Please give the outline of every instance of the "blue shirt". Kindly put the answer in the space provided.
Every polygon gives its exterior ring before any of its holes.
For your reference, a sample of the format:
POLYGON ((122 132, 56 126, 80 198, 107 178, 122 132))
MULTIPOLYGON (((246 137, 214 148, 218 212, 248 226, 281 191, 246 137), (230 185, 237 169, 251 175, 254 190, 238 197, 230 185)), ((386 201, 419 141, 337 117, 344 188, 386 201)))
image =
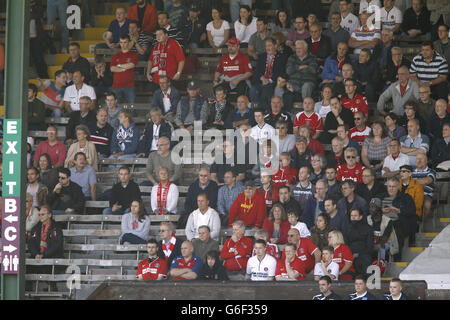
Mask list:
POLYGON ((90 185, 95 184, 97 183, 95 171, 92 167, 88 166, 85 166, 81 172, 77 170, 75 166, 71 168, 70 169, 71 175, 70 177, 72 182, 74 182, 78 184, 82 189, 82 191, 85 197, 91 197, 90 189, 90 185))
POLYGON ((120 35, 123 34, 128 34, 129 32, 129 22, 127 18, 121 28, 119 25, 119 23, 115 18, 110 24, 108 31, 112 33, 112 43, 119 43, 120 35))
POLYGON ((219 190, 218 195, 218 199, 217 210, 219 214, 225 213, 226 214, 228 213, 230 208, 232 204, 239 194, 243 192, 243 185, 241 181, 237 181, 231 189, 226 185, 222 186, 219 190))
POLYGON ((248 107, 244 114, 241 114, 239 110, 237 108, 234 112, 230 113, 226 119, 225 124, 226 129, 233 129, 233 122, 241 121, 244 120, 248 119, 249 123, 252 127, 256 125, 256 120, 255 122, 253 111, 249 108, 248 107))

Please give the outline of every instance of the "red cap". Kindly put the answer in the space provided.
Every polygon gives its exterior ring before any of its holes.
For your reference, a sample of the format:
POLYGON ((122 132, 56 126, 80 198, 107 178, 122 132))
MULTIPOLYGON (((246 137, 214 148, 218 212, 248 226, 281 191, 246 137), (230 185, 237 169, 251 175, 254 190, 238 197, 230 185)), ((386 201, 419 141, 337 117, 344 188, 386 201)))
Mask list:
POLYGON ((230 38, 228 42, 228 45, 232 45, 237 46, 235 45, 240 45, 240 41, 237 38, 233 37, 234 38, 230 38))

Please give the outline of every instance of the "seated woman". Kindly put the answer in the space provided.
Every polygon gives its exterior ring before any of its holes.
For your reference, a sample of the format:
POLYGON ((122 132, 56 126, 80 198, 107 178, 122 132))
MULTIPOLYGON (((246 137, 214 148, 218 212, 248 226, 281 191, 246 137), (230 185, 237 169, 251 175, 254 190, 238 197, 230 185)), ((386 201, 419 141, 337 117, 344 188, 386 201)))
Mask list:
POLYGON ((58 173, 57 169, 52 167, 51 158, 46 152, 39 157, 38 165, 38 169, 40 173, 40 181, 43 185, 47 186, 48 190, 53 190, 57 183, 59 182, 58 173))
POLYGON ((132 200, 130 208, 130 212, 126 213, 122 216, 122 221, 121 226, 122 234, 120 238, 120 244, 146 244, 149 238, 150 224, 150 219, 146 212, 142 200, 132 200))
POLYGON ((175 184, 169 181, 169 173, 168 169, 164 167, 160 167, 158 171, 158 175, 160 183, 152 187, 151 198, 151 204, 152 210, 154 215, 171 214, 175 214, 176 212, 179 197, 179 193, 178 188, 175 184))
POLYGON ((211 47, 215 49, 224 47, 228 41, 230 34, 230 26, 228 22, 222 19, 221 15, 221 11, 218 7, 214 7, 211 9, 212 21, 208 23, 206 27, 208 42, 211 47))
POLYGON ((33 204, 33 197, 30 193, 26 193, 26 234, 27 238, 28 238, 32 230, 39 221, 39 209, 31 204, 33 204))
POLYGON ((395 113, 391 112, 384 117, 385 119, 386 126, 389 136, 393 139, 399 139, 403 136, 407 134, 407 133, 404 127, 398 124, 399 120, 399 118, 395 113))
POLYGON ((353 266, 353 254, 350 249, 349 246, 345 245, 344 238, 342 232, 337 230, 335 230, 328 233, 328 244, 333 247, 334 251, 334 256, 333 261, 339 265, 339 274, 338 276, 339 280, 352 280, 355 273, 355 270, 353 266))
POLYGON ((324 121, 328 113, 331 111, 331 107, 330 100, 333 95, 332 86, 331 84, 324 84, 322 88, 321 94, 322 98, 322 100, 316 103, 315 106, 314 110, 322 119, 324 121))
POLYGON ((311 233, 311 239, 314 244, 322 251, 324 247, 328 246, 328 233, 334 230, 338 230, 336 228, 330 225, 330 216, 326 213, 321 213, 317 218, 316 225, 312 227, 310 231, 311 233))
POLYGON ((136 156, 137 149, 140 136, 139 130, 136 125, 132 118, 132 112, 127 109, 120 111, 119 118, 119 127, 114 130, 111 140, 110 149, 111 147, 111 156, 108 158, 112 159, 135 158, 136 156))
POLYGON ((209 114, 208 118, 207 125, 211 124, 211 127, 217 128, 217 129, 221 130, 225 129, 224 124, 224 120, 225 122, 227 115, 234 111, 234 107, 227 99, 227 93, 224 87, 219 85, 215 89, 215 100, 209 103, 209 114))
POLYGON ((287 234, 290 228, 290 223, 287 221, 287 217, 284 209, 281 204, 275 204, 270 211, 268 216, 265 220, 263 224, 263 229, 266 230, 269 236, 269 242, 275 244, 283 244, 287 243, 287 234))
POLYGON ((268 24, 268 29, 273 33, 281 32, 286 38, 291 30, 294 30, 294 26, 292 25, 288 10, 283 9, 278 11, 277 12, 274 20, 275 21, 268 24))
POLYGON ((387 134, 384 123, 376 121, 372 125, 372 129, 369 135, 363 143, 361 154, 362 161, 363 165, 367 168, 371 168, 375 170, 381 170, 385 159, 387 155, 388 146, 391 139, 387 134))
POLYGON ((90 137, 90 132, 86 125, 79 125, 74 129, 76 130, 77 142, 73 143, 69 148, 64 165, 64 167, 70 168, 75 166, 74 156, 79 152, 83 152, 86 156, 87 164, 97 171, 98 167, 98 157, 96 148, 94 143, 88 140, 90 137))
POLYGON ((290 228, 295 228, 299 231, 301 239, 302 238, 310 238, 311 234, 306 224, 302 222, 298 221, 300 220, 299 215, 300 212, 298 213, 294 211, 288 211, 287 213, 288 221, 290 224, 290 228))
POLYGON ((214 250, 210 250, 206 255, 206 260, 203 264, 200 270, 198 280, 219 280, 224 281, 229 280, 226 270, 222 262, 219 257, 219 252, 214 250))
POLYGON ((251 8, 247 5, 241 5, 239 15, 240 13, 240 18, 234 22, 234 28, 236 37, 240 42, 240 48, 247 48, 250 38, 253 34, 257 32, 256 21, 257 23, 257 18, 252 16, 251 8))
POLYGON ((327 165, 327 161, 324 155, 320 154, 315 154, 311 159, 311 166, 312 168, 309 180, 310 180, 312 184, 315 184, 317 180, 326 178, 325 173, 325 172, 327 165))

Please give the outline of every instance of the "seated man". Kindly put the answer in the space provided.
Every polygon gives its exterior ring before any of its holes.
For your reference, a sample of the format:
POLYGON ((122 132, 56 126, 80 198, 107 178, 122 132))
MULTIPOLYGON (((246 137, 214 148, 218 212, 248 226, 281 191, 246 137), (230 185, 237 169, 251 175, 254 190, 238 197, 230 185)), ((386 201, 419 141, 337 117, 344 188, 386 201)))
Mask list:
POLYGON ((208 108, 209 112, 208 119, 205 126, 215 128, 221 130, 225 129, 225 123, 226 117, 234 111, 234 107, 228 99, 227 101, 227 93, 225 88, 221 86, 217 86, 214 90, 215 95, 215 99, 208 99, 208 108))
POLYGON ((101 97, 105 97, 105 93, 111 92, 112 88, 113 80, 113 74, 110 69, 110 64, 106 62, 103 55, 97 55, 94 60, 94 64, 91 68, 91 73, 90 77, 91 77, 90 85, 93 87, 97 97, 99 101, 101 97))
MULTIPOLYGON (((184 214, 186 222, 189 214, 198 208, 197 197, 200 193, 206 193, 210 202, 210 207, 216 210, 217 206, 218 188, 216 182, 212 181, 210 177, 210 171, 209 167, 204 166, 199 170, 198 179, 189 186, 184 207, 184 214)), ((180 221, 178 227, 181 228, 180 221)))
POLYGON ((248 124, 252 126, 256 125, 253 112, 249 106, 249 101, 247 96, 242 95, 237 98, 237 108, 230 113, 227 117, 225 123, 225 129, 236 129, 243 124, 248 124))
POLYGON ((275 129, 277 130, 279 143, 278 148, 278 152, 279 150, 280 154, 284 152, 291 152, 295 147, 296 141, 296 137, 292 134, 288 134, 288 123, 281 119, 277 121, 275 125, 275 129))
POLYGON ((379 97, 377 104, 377 108, 379 112, 383 115, 387 115, 386 109, 386 105, 392 98, 392 103, 393 107, 392 112, 398 115, 403 115, 404 111, 403 105, 409 100, 414 98, 418 100, 419 98, 419 88, 416 82, 412 81, 409 76, 409 70, 407 66, 401 65, 398 69, 397 73, 398 81, 392 83, 379 97))
POLYGON ((28 130, 34 130, 38 131, 46 129, 45 118, 46 115, 44 103, 37 98, 38 89, 35 84, 29 83, 28 86, 28 121, 27 119, 28 126, 28 130))
POLYGON ((208 197, 206 193, 200 193, 197 198, 198 209, 194 210, 189 216, 186 226, 185 230, 187 239, 191 241, 194 239, 199 238, 199 228, 205 225, 209 227, 211 234, 211 238, 218 241, 220 236, 221 224, 220 218, 217 212, 213 209, 209 207, 209 202, 208 197))
POLYGON ((141 200, 141 195, 139 187, 131 178, 131 173, 129 167, 124 166, 119 169, 118 177, 120 181, 113 185, 109 202, 110 202, 110 207, 104 209, 102 214, 110 214, 121 215, 130 211, 130 207, 132 200, 141 200))
POLYGON ((64 104, 64 108, 65 112, 70 113, 80 110, 80 101, 81 97, 89 97, 91 101, 88 106, 88 110, 94 110, 96 103, 96 96, 95 91, 93 87, 85 83, 85 77, 81 71, 75 70, 72 77, 73 84, 67 87, 64 93, 64 99, 63 97, 64 104))
POLYGON ((228 225, 228 216, 230 208, 232 204, 235 200, 239 194, 243 192, 243 185, 242 181, 237 181, 237 176, 234 170, 230 169, 224 173, 223 179, 224 183, 220 188, 218 192, 217 210, 223 225, 228 225))
POLYGON ((48 80, 43 83, 40 79, 38 87, 39 91, 42 91, 42 95, 38 99, 44 103, 47 111, 47 115, 51 115, 53 117, 61 117, 63 113, 64 109, 64 104, 63 99, 67 83, 68 76, 66 70, 59 70, 55 72, 55 80, 53 81, 48 80))
POLYGON ((48 196, 48 203, 52 206, 53 214, 57 215, 60 214, 83 214, 84 210, 85 200, 81 187, 77 184, 71 181, 70 177, 71 173, 69 169, 65 168, 58 168, 59 180, 60 182, 56 185, 54 189, 48 196))
POLYGON ((354 78, 361 84, 368 101, 372 103, 376 102, 377 93, 381 84, 381 76, 379 71, 379 67, 378 63, 372 55, 369 49, 363 48, 360 53, 358 57, 358 61, 354 65, 354 78))
POLYGON ((82 189, 85 199, 95 201, 96 199, 96 188, 97 182, 96 173, 94 169, 87 164, 86 155, 82 152, 76 153, 74 158, 75 164, 70 170, 71 174, 71 181, 79 185, 82 189))
MULTIPOLYGON (((365 275, 361 274, 355 277, 354 281, 355 289, 355 293, 350 294, 344 299, 347 300, 377 300, 377 298, 367 290, 367 278, 365 275)), ((388 1, 392 2, 392 0, 385 0, 385 2, 388 1)))
POLYGON ((181 96, 178 90, 172 85, 169 77, 165 75, 159 76, 159 89, 153 92, 152 103, 152 107, 158 107, 161 111, 164 117, 164 119, 170 122, 173 122, 176 114, 177 106, 180 100, 181 96))
POLYGON ((118 102, 116 94, 114 92, 110 91, 110 92, 105 93, 105 102, 106 106, 104 108, 107 112, 108 113, 108 117, 107 122, 114 128, 112 129, 117 129, 120 125, 118 117, 119 119, 120 112, 124 109, 120 106, 118 106, 118 102))
POLYGON ((425 1, 421 0, 412 0, 411 2, 412 6, 405 11, 403 17, 403 21, 401 25, 402 31, 412 38, 430 33, 432 28, 432 25, 430 21, 430 12, 426 6, 425 1))
POLYGON ((268 110, 271 104, 271 100, 274 96, 281 97, 283 106, 282 107, 283 111, 287 112, 291 112, 295 98, 295 93, 291 92, 287 87, 287 84, 289 80, 289 77, 287 73, 283 72, 277 77, 275 82, 271 86, 267 86, 263 87, 260 98, 259 105, 266 110, 268 110))
POLYGON ((167 278, 167 264, 166 260, 161 258, 157 256, 158 248, 158 243, 155 239, 151 239, 147 241, 146 249, 147 247, 148 258, 139 262, 138 267, 136 274, 136 278, 140 280, 163 280, 167 278))
POLYGON ((433 193, 435 187, 436 177, 436 172, 428 167, 428 157, 424 154, 420 154, 416 156, 416 169, 413 171, 412 176, 418 183, 422 185, 424 193, 423 210, 423 219, 427 217, 431 210, 431 206, 433 199, 434 194, 433 193))
POLYGON ((175 118, 174 122, 178 127, 182 129, 193 130, 195 121, 200 121, 202 125, 205 125, 207 120, 208 114, 208 105, 206 100, 199 94, 200 90, 198 83, 194 81, 189 81, 187 88, 188 95, 181 98, 178 104, 175 118))
POLYGON ((315 190, 315 194, 306 200, 302 216, 302 221, 306 224, 309 229, 313 227, 316 223, 317 218, 319 214, 325 211, 324 203, 328 189, 328 186, 325 180, 320 179, 316 182, 314 190, 315 190))
POLYGON ((341 187, 340 182, 336 180, 337 171, 336 167, 335 167, 328 165, 328 166, 325 170, 325 174, 328 186, 328 196, 331 197, 337 196, 341 196, 341 187))
POLYGON ((407 296, 403 293, 402 288, 403 290, 402 281, 398 278, 392 278, 394 279, 390 280, 389 287, 389 293, 385 293, 381 298, 381 300, 408 300, 407 296))
POLYGON ((332 149, 331 151, 327 151, 326 155, 327 165, 330 167, 337 169, 338 166, 345 164, 344 147, 344 143, 341 138, 340 138, 336 136, 332 139, 331 144, 332 149))
POLYGON ((256 124, 251 130, 250 137, 252 138, 259 143, 260 147, 262 145, 263 141, 272 139, 272 137, 275 137, 275 129, 270 125, 266 123, 265 122, 264 114, 264 110, 259 108, 253 111, 254 113, 255 120, 256 124))
MULTIPOLYGON (((400 169, 400 192, 402 192, 410 195, 414 202, 416 210, 416 214, 418 218, 418 220, 422 220, 423 209, 424 193, 422 185, 417 182, 416 180, 412 178, 412 174, 413 168, 409 165, 403 165, 400 169)), ((409 239, 410 243, 414 242, 414 238, 411 234, 409 239)))
POLYGON ((302 209, 302 213, 305 207, 307 200, 313 196, 313 186, 309 179, 310 175, 310 170, 309 166, 303 166, 299 168, 298 175, 298 183, 292 190, 292 196, 298 203, 302 209))
POLYGON ((391 50, 393 46, 393 34, 392 30, 388 29, 383 29, 381 32, 381 42, 378 43, 373 50, 373 54, 372 57, 374 61, 376 61, 377 65, 379 66, 380 70, 386 70, 387 66, 389 60, 392 60, 391 50))
POLYGON ((305 137, 307 141, 307 145, 309 149, 313 152, 314 155, 321 154, 319 155, 324 155, 325 153, 324 149, 322 145, 319 140, 312 139, 311 134, 312 136, 311 131, 308 125, 303 125, 299 127, 299 136, 301 137, 305 137))
POLYGON ((343 144, 344 148, 344 152, 349 148, 354 148, 357 152, 358 156, 360 156, 361 152, 361 148, 359 144, 355 141, 349 138, 349 132, 348 128, 346 124, 342 124, 344 125, 338 125, 337 130, 337 137, 340 138, 343 144))
POLYGON ((313 99, 309 96, 304 98, 303 103, 303 111, 299 112, 295 117, 293 125, 294 128, 293 132, 295 136, 299 136, 299 126, 307 125, 311 131, 312 139, 318 139, 320 135, 323 130, 323 122, 321 117, 314 111, 315 103, 313 99))
POLYGON ((357 81, 352 78, 345 80, 345 95, 341 99, 341 103, 343 107, 352 111, 354 116, 355 112, 361 111, 367 116, 369 110, 366 97, 356 92, 357 86, 357 81))
POLYGON ((429 119, 433 113, 435 106, 436 100, 431 97, 431 88, 428 86, 420 85, 418 91, 419 89, 419 95, 417 110, 419 115, 420 115, 424 118, 429 119))
POLYGON ((167 11, 171 19, 171 22, 173 26, 181 30, 184 26, 185 27, 189 12, 186 6, 182 4, 182 0, 172 0, 171 6, 167 8, 167 11))
POLYGON ((308 44, 303 40, 298 40, 295 44, 295 54, 289 57, 287 62, 286 71, 289 77, 287 88, 292 92, 301 93, 301 99, 303 100, 307 97, 311 97, 314 89, 317 85, 317 77, 318 65, 315 57, 308 52, 308 44))
POLYGON ((107 122, 108 118, 108 113, 105 108, 98 109, 96 118, 97 120, 95 124, 91 124, 88 128, 91 134, 90 141, 94 144, 99 155, 99 159, 108 158, 110 155, 110 145, 114 128, 107 122))
POLYGON ((427 126, 430 137, 433 141, 437 141, 440 138, 442 138, 442 130, 443 124, 450 121, 450 115, 447 111, 447 105, 445 99, 440 99, 436 101, 434 109, 435 112, 432 113, 431 117, 427 117, 428 121, 428 126, 427 126))
POLYGON ((226 240, 224 244, 220 253, 220 258, 224 260, 224 264, 225 268, 229 271, 242 271, 246 270, 247 262, 251 255, 253 248, 253 244, 251 239, 244 236, 246 226, 243 221, 237 220, 232 224, 232 236, 226 240))
POLYGON ((286 244, 284 249, 285 255, 285 260, 279 260, 277 264, 275 276, 276 281, 287 281, 306 280, 305 265, 296 255, 297 248, 295 244, 291 243, 286 244))
POLYGON ((362 12, 359 16, 360 23, 361 27, 356 29, 352 32, 348 43, 350 48, 354 48, 353 53, 358 56, 363 48, 372 50, 381 40, 381 34, 379 29, 373 28, 369 28, 368 22, 370 14, 367 12, 362 12))
POLYGON ((361 148, 366 137, 368 137, 371 131, 370 127, 366 125, 367 118, 364 112, 360 111, 359 111, 354 114, 355 127, 351 128, 349 131, 348 137, 353 141, 357 142, 361 148))
POLYGON ((406 129, 408 124, 409 120, 413 119, 417 119, 419 121, 420 129, 421 133, 428 134, 427 122, 420 115, 418 111, 419 107, 417 102, 413 99, 411 99, 406 102, 403 106, 405 113, 399 120, 399 123, 403 124, 406 129))
POLYGON ((136 4, 131 6, 128 8, 127 17, 130 20, 134 20, 138 21, 138 25, 144 32, 149 33, 153 32, 156 27, 157 17, 157 13, 155 7, 148 3, 144 0, 136 0, 136 4))
POLYGON ((342 300, 342 298, 336 294, 331 290, 331 286, 332 280, 330 277, 325 275, 320 277, 318 282, 319 286, 320 294, 313 297, 312 300, 342 300))
POLYGON ((334 52, 339 51, 339 43, 343 43, 347 44, 350 37, 349 31, 343 29, 340 25, 341 21, 341 15, 338 11, 330 12, 330 18, 329 16, 330 26, 322 33, 330 39, 331 45, 331 51, 334 52))
POLYGON ((198 4, 193 4, 189 6, 189 15, 186 20, 184 28, 185 28, 186 40, 188 47, 192 48, 196 48, 203 47, 207 42, 207 32, 206 27, 208 22, 200 15, 200 9, 198 4))
POLYGON ((181 255, 172 261, 169 273, 173 280, 193 280, 197 279, 200 269, 203 263, 201 259, 197 256, 193 255, 194 249, 193 245, 191 241, 184 241, 181 246, 181 255))
POLYGON ((367 203, 370 203, 371 198, 380 197, 386 192, 386 188, 382 182, 376 180, 376 171, 371 168, 364 168, 362 176, 363 183, 358 184, 356 189, 356 193, 366 200, 367 203))
POLYGON ((340 0, 339 3, 339 7, 341 15, 341 19, 340 26, 345 30, 351 35, 354 31, 360 27, 359 18, 352 13, 353 9, 353 5, 351 0, 340 0))
POLYGON ((169 179, 169 170, 165 167, 159 167, 158 172, 159 183, 154 185, 152 189, 151 196, 151 206, 153 214, 157 215, 170 214, 175 214, 177 210, 177 206, 179 197, 178 187, 173 183, 169 179))
POLYGON ((181 248, 182 240, 178 239, 175 234, 176 230, 174 224, 171 222, 164 221, 160 223, 159 234, 161 239, 158 243, 158 256, 166 261, 167 265, 171 265, 172 261, 181 254, 181 248))
POLYGON ((211 228, 207 225, 202 225, 198 227, 198 238, 191 239, 194 247, 194 254, 202 259, 202 261, 207 261, 207 254, 211 251, 216 251, 218 256, 219 250, 219 242, 211 238, 211 228))
MULTIPOLYGON (((169 38, 177 41, 181 48, 184 48, 185 40, 185 35, 183 31, 179 29, 171 23, 169 16, 169 14, 161 9, 157 16, 157 23, 159 28, 163 28, 167 31, 169 38)), ((152 36, 153 40, 152 43, 152 47, 154 47, 157 43, 156 35, 156 31, 155 31, 152 36)))
POLYGON ((373 231, 367 222, 367 214, 363 214, 361 210, 353 207, 350 212, 350 223, 344 228, 343 233, 345 241, 345 244, 349 246, 353 254, 354 258, 353 265, 357 274, 367 274, 367 267, 371 264, 372 260, 373 236, 373 231))
POLYGON ((331 112, 328 113, 325 119, 323 127, 324 132, 322 133, 320 138, 321 142, 326 144, 330 143, 333 138, 336 137, 338 124, 339 125, 346 123, 350 127, 354 127, 354 119, 353 112, 347 108, 343 108, 339 97, 333 96, 330 100, 331 108, 331 112))
POLYGON ((345 159, 346 163, 337 167, 337 180, 342 182, 343 181, 349 179, 353 181, 357 184, 362 182, 362 172, 364 168, 362 164, 358 162, 358 156, 356 148, 349 147, 344 151, 345 159))
POLYGON ((440 38, 433 43, 436 51, 437 52, 447 60, 447 64, 450 60, 450 50, 448 46, 449 40, 449 26, 444 24, 440 24, 438 27, 438 37, 440 38))
POLYGON ((294 21, 295 29, 289 32, 287 36, 287 38, 286 45, 290 47, 292 50, 295 50, 295 46, 297 41, 300 40, 306 40, 309 36, 310 38, 310 34, 308 30, 308 24, 306 19, 304 16, 298 15, 300 16, 295 17, 294 21))
POLYGON ((326 213, 329 215, 330 219, 330 225, 338 230, 343 230, 343 229, 349 221, 346 215, 346 212, 340 211, 338 211, 337 205, 337 201, 335 197, 330 197, 324 200, 324 208, 326 213))
MULTIPOLYGON (((295 228, 291 228, 288 232, 288 243, 295 244, 297 248, 296 255, 303 263, 305 268, 305 274, 307 274, 313 270, 316 263, 320 262, 321 258, 321 252, 315 245, 312 241, 307 238, 300 238, 300 232, 295 228)), ((283 251, 281 260, 284 261, 286 257, 286 253, 284 249, 283 251)))
POLYGON ((382 173, 382 177, 387 178, 394 176, 399 176, 400 172, 400 167, 403 165, 409 164, 409 157, 405 154, 399 151, 401 146, 399 140, 394 139, 389 142, 389 155, 385 159, 383 165, 382 173))
POLYGON ((246 269, 245 280, 258 281, 270 281, 274 280, 277 263, 277 259, 272 256, 266 252, 266 241, 259 239, 255 241, 254 248, 256 255, 253 256, 248 260, 246 269))
POLYGON ((394 6, 395 0, 383 0, 383 6, 380 11, 381 29, 390 29, 395 34, 400 32, 401 23, 403 22, 402 11, 398 7, 394 6))
POLYGON ((58 140, 57 135, 57 130, 55 126, 51 125, 47 129, 46 133, 47 137, 47 140, 40 142, 34 155, 33 162, 33 167, 38 167, 38 163, 39 159, 42 154, 48 154, 51 160, 51 164, 53 168, 63 167, 66 157, 67 151, 66 147, 63 142, 58 140))
POLYGON ((287 213, 291 212, 295 212, 299 214, 302 212, 299 203, 292 197, 291 196, 290 188, 287 186, 282 186, 278 188, 279 201, 273 204, 281 204, 287 213))
POLYGON ((230 228, 235 220, 242 220, 246 227, 252 227, 261 228, 265 217, 267 213, 266 204, 263 196, 256 191, 254 181, 250 180, 244 183, 244 193, 239 194, 231 206, 229 212, 229 219, 228 224, 230 228))
POLYGON ((66 144, 72 144, 76 138, 76 131, 75 129, 78 125, 83 124, 87 127, 93 126, 96 122, 96 116, 95 111, 90 111, 89 107, 91 103, 91 99, 87 96, 82 96, 79 100, 79 110, 71 112, 68 124, 66 127, 66 144))
POLYGON ((149 52, 151 41, 150 36, 140 29, 138 21, 134 20, 130 20, 129 23, 128 32, 130 39, 130 51, 133 53, 138 55, 138 61, 147 61, 148 59, 149 52))
MULTIPOLYGON (((416 155, 420 153, 427 153, 429 149, 430 142, 428 136, 420 134, 420 125, 419 120, 415 119, 409 120, 407 125, 408 131, 408 135, 404 136, 400 139, 401 147, 400 151, 405 154, 409 156, 409 164, 414 167, 416 162, 416 155)), ((437 160, 437 157, 433 157, 433 161, 437 160)))
POLYGON ((333 247, 327 246, 322 249, 322 261, 316 264, 314 270, 314 280, 318 282, 320 278, 324 276, 329 276, 333 280, 338 280, 339 272, 339 265, 333 261, 333 257, 334 251, 333 247))
MULTIPOLYGON (((80 55, 80 45, 76 42, 72 42, 69 46, 69 57, 65 63, 63 64, 62 69, 68 73, 68 78, 75 84, 74 74, 78 71, 84 77, 85 83, 90 83, 90 64, 88 60, 80 55)), ((77 88, 79 90, 78 85, 77 88)), ((66 99, 63 100, 66 101, 66 99)), ((86 94, 81 94, 84 95, 86 94)))
POLYGON ((246 54, 239 51, 240 45, 239 39, 231 38, 228 42, 228 53, 223 55, 217 68, 214 75, 214 80, 213 82, 214 86, 221 84, 229 91, 237 92, 238 95, 244 95, 247 91, 249 87, 248 81, 254 73, 249 58, 246 54))
POLYGON ((345 42, 339 42, 337 45, 337 51, 331 55, 327 58, 324 63, 324 68, 322 72, 322 84, 331 83, 342 82, 344 78, 342 74, 343 72, 343 65, 347 64, 351 65, 352 63, 351 59, 348 53, 349 49, 348 48, 348 44, 345 42))
POLYGON ((245 178, 246 167, 239 158, 235 147, 233 143, 227 140, 223 142, 221 153, 220 151, 211 167, 211 180, 215 181, 219 187, 224 185, 224 174, 232 169, 236 177, 236 181, 243 181, 245 178), (219 156, 223 154, 223 158, 219 156))
POLYGON ((274 95, 271 99, 270 109, 265 116, 264 119, 265 122, 275 128, 276 127, 276 123, 280 120, 285 121, 288 130, 287 133, 291 134, 292 132, 292 126, 293 126, 292 122, 291 117, 288 113, 284 112, 283 111, 283 101, 282 97, 274 95))
POLYGON ((385 86, 389 86, 398 80, 397 76, 398 70, 401 66, 406 66, 409 70, 411 62, 407 58, 403 56, 403 53, 401 48, 397 46, 391 48, 391 58, 387 62, 387 66, 385 70, 383 70, 383 81, 385 86))
POLYGON ((176 165, 172 160, 170 150, 170 139, 166 136, 161 136, 158 140, 157 144, 158 152, 151 152, 149 155, 146 168, 148 181, 143 182, 142 185, 156 185, 159 183, 159 179, 158 172, 159 168, 164 167, 169 170, 169 180, 175 184, 179 183, 181 178, 182 172, 182 165, 176 165))
POLYGON ((331 40, 326 35, 322 34, 322 26, 317 23, 309 25, 309 30, 311 37, 307 38, 306 40, 310 49, 310 54, 317 56, 317 61, 320 66, 323 66, 326 58, 332 53, 331 40))
POLYGON ((155 107, 150 110, 150 115, 151 121, 148 122, 141 137, 140 137, 137 149, 137 158, 144 157, 148 157, 151 152, 158 150, 158 142, 160 137, 166 137, 170 139, 172 134, 172 128, 170 124, 164 119, 160 109, 155 107))
POLYGON ((337 204, 337 209, 345 215, 346 222, 350 222, 350 216, 351 210, 356 208, 361 210, 364 216, 367 216, 368 210, 368 204, 365 199, 360 196, 355 192, 356 188, 355 184, 353 180, 348 179, 343 182, 341 186, 343 198, 340 199, 337 204))
POLYGON ((436 98, 446 98, 448 91, 447 83, 448 71, 448 64, 444 57, 443 57, 435 51, 432 41, 426 41, 421 43, 421 53, 414 57, 410 68, 411 78, 414 81, 420 86, 426 86, 430 87, 432 95, 436 98))
POLYGON ((114 130, 112 137, 110 146, 111 154, 109 158, 112 159, 135 158, 139 139, 139 130, 133 120, 131 110, 125 109, 120 112, 119 119, 120 126, 114 130))

